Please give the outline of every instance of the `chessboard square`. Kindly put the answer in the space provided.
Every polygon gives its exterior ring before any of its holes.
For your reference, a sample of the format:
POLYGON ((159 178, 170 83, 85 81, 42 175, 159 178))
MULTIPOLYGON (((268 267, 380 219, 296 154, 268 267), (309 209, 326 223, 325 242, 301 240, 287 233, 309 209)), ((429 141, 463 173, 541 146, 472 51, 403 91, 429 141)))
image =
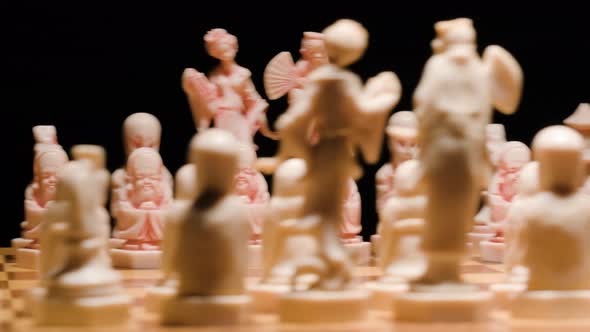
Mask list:
POLYGON ((0 271, 0 281, 4 281, 9 279, 9 276, 7 272, 4 272, 0 271))
POLYGON ((32 288, 38 285, 39 281, 37 280, 9 280, 8 283, 8 288, 12 290, 24 290, 32 288))
POLYGON ((34 280, 38 279, 39 275, 40 274, 36 271, 19 271, 15 272, 6 272, 7 274, 7 278, 11 280, 34 280))
POLYGON ((482 284, 487 285, 495 283, 499 283, 505 280, 505 275, 500 273, 467 273, 463 275, 463 280, 468 283, 482 284))
POLYGON ((36 271, 32 269, 22 268, 15 265, 17 264, 13 263, 6 263, 4 267, 4 270, 7 272, 33 272, 36 271))

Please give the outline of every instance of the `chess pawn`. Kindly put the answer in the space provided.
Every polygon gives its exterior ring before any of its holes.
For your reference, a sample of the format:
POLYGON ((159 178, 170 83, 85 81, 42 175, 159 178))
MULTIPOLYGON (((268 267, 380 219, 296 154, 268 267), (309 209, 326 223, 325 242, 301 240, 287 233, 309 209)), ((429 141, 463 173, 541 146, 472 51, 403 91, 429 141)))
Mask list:
POLYGON ((485 129, 492 115, 492 106, 509 115, 515 111, 520 99, 522 87, 522 70, 514 58, 499 46, 488 46, 481 57, 477 54, 476 32, 470 19, 462 18, 435 23, 436 38, 432 44, 434 53, 426 64, 419 84, 414 93, 414 110, 418 116, 420 144, 420 159, 426 186, 427 199, 422 247, 426 256, 427 266, 424 274, 411 283, 409 291, 394 299, 395 320, 408 321, 466 321, 486 319, 492 295, 460 280, 460 268, 465 252, 466 235, 477 209, 481 188, 487 184, 489 173, 489 165, 486 155, 486 144, 485 129))
POLYGON ((199 178, 197 196, 190 204, 169 211, 169 221, 176 224, 177 231, 175 244, 173 249, 172 264, 178 280, 174 295, 164 300, 161 307, 161 319, 163 324, 201 325, 238 324, 246 319, 246 308, 250 299, 245 293, 244 280, 247 266, 248 220, 244 205, 240 198, 233 194, 234 178, 238 169, 240 152, 238 146, 238 142, 231 134, 219 129, 209 129, 195 136, 191 143, 191 162, 197 165, 195 179, 199 178), (194 253, 201 253, 195 260, 194 253))
MULTIPOLYGON (((415 113, 410 111, 400 111, 394 113, 389 119, 386 129, 387 142, 390 153, 390 161, 382 166, 376 173, 376 205, 378 214, 379 214, 385 202, 390 198, 395 195, 394 178, 395 171, 398 165, 408 160, 415 159, 418 153, 417 142, 417 121, 415 113)), ((370 238, 373 245, 373 250, 378 256, 378 250, 381 224, 377 224, 377 233, 370 238)))
MULTIPOLYGON (((467 234, 468 242, 472 256, 480 256, 480 242, 492 238, 495 234, 495 230, 489 225, 490 221, 490 208, 488 198, 487 188, 482 191, 483 206, 474 218, 474 225, 472 231, 467 234)), ((491 166, 491 170, 495 175, 499 162, 499 156, 506 141, 505 127, 502 124, 493 123, 486 125, 486 148, 491 166)))
POLYGON ((499 161, 497 171, 494 175, 487 191, 488 200, 490 207, 490 226, 494 229, 495 233, 494 237, 479 243, 482 261, 490 262, 504 262, 505 243, 504 239, 507 216, 510 206, 518 191, 518 181, 521 169, 530 161, 530 149, 524 144, 517 141, 512 141, 505 144, 499 155, 499 161))
POLYGON ((25 213, 25 221, 21 222, 22 234, 21 238, 13 239, 11 244, 16 250, 16 265, 20 267, 35 269, 39 268, 39 250, 40 246, 41 230, 45 221, 45 216, 48 207, 55 198, 57 185, 57 172, 68 162, 68 157, 64 150, 58 144, 47 144, 40 148, 36 145, 37 149, 33 163, 33 182, 26 188, 24 201, 25 213))
POLYGON ((550 126, 540 131, 533 140, 532 148, 535 158, 539 163, 539 192, 528 198, 519 211, 514 211, 513 216, 523 227, 519 234, 519 242, 522 247, 522 262, 529 270, 529 277, 526 291, 518 295, 511 306, 512 319, 575 320, 586 320, 590 305, 590 223, 590 197, 580 192, 579 188, 584 178, 585 170, 583 156, 585 146, 583 137, 572 129, 562 126, 550 126))
POLYGON ((426 202, 425 187, 421 177, 420 163, 416 160, 408 160, 396 167, 394 184, 396 189, 396 194, 386 200, 380 214, 381 237, 380 257, 379 262, 384 274, 377 282, 366 285, 371 292, 371 305, 373 309, 386 310, 391 310, 392 299, 399 294, 408 290, 407 281, 415 279, 424 273, 425 267, 425 259, 420 246, 424 223, 426 202))
POLYGON ((358 76, 341 68, 354 62, 361 57, 368 44, 368 32, 357 22, 350 20, 339 20, 324 30, 327 51, 332 65, 324 65, 311 73, 300 97, 277 121, 281 142, 277 159, 282 160, 291 157, 299 157, 305 160, 308 169, 301 217, 291 227, 290 233, 308 237, 317 249, 311 255, 301 254, 295 259, 295 271, 290 281, 295 291, 282 296, 279 303, 280 320, 287 323, 352 322, 367 319, 368 292, 354 288, 352 278, 352 262, 342 244, 339 229, 342 216, 342 199, 346 193, 350 177, 358 178, 362 173, 355 159, 357 148, 361 150, 365 161, 375 163, 381 151, 382 134, 388 114, 399 99, 401 88, 396 75, 391 72, 381 73, 363 85, 358 76), (301 285, 302 278, 312 275, 315 281, 301 285))
MULTIPOLYGON (((134 113, 127 117, 123 124, 123 138, 126 157, 128 158, 132 152, 139 148, 146 147, 159 151, 161 136, 161 125, 158 119, 151 114, 145 113, 134 113)), ((125 168, 119 168, 112 173, 111 184, 112 190, 110 207, 111 215, 115 218, 119 207, 119 203, 125 200, 126 188, 125 189, 127 175, 125 168)), ((165 180, 170 191, 172 191, 173 179, 169 171, 164 167, 164 174, 165 180)))
POLYGON ((59 171, 56 200, 49 208, 48 219, 43 231, 53 244, 49 247, 43 247, 43 266, 40 274, 41 288, 33 292, 33 315, 36 323, 42 325, 109 325, 123 323, 128 317, 128 309, 130 301, 121 284, 120 275, 113 270, 106 254, 107 243, 101 226, 108 222, 108 216, 101 211, 101 191, 107 188, 100 186, 97 175, 87 161, 76 161, 68 164, 59 171))
POLYGON ((165 211, 172 202, 172 194, 166 177, 164 165, 160 156, 156 150, 146 147, 142 147, 133 151, 127 160, 125 193, 121 196, 126 200, 119 201, 115 216, 116 222, 112 237, 119 241, 119 246, 110 250, 114 266, 132 268, 156 268, 160 266, 161 250, 160 246, 163 236, 163 230, 165 222, 165 211))

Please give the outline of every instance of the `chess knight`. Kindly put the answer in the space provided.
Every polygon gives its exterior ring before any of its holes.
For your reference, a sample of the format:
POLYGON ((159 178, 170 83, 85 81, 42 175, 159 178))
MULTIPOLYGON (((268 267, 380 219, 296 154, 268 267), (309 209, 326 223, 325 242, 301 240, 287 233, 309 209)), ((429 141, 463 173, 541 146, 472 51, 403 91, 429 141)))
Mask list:
POLYGON ((317 249, 312 255, 300 255, 295 262, 295 271, 292 277, 292 285, 298 289, 302 276, 312 274, 316 280, 303 286, 305 291, 285 294, 280 301, 279 312, 281 320, 285 322, 359 321, 366 317, 368 294, 351 288, 351 261, 341 242, 339 228, 342 217, 342 203, 348 188, 350 177, 359 178, 361 171, 355 160, 355 151, 359 147, 365 159, 371 163, 377 161, 381 150, 382 134, 388 114, 397 103, 401 93, 400 83, 394 72, 384 72, 369 80, 364 87, 358 76, 341 68, 359 60, 368 44, 368 32, 357 22, 350 20, 340 20, 323 31, 331 64, 322 66, 311 73, 301 95, 277 121, 281 142, 278 158, 281 162, 291 157, 299 157, 305 160, 307 171, 304 181, 304 200, 301 218, 293 223, 292 234, 305 234, 313 241, 317 249), (317 137, 309 137, 308 132, 317 132, 317 137))
POLYGON ((437 22, 434 27, 437 35, 432 44, 434 54, 426 63, 422 76, 414 95, 414 108, 418 118, 420 152, 419 156, 423 169, 427 200, 423 244, 427 265, 425 273, 412 284, 410 291, 397 297, 394 304, 396 319, 425 321, 440 320, 471 320, 478 319, 489 302, 491 295, 480 291, 476 286, 462 283, 459 268, 465 252, 465 236, 470 227, 478 205, 480 189, 486 185, 490 174, 490 165, 486 150, 486 127, 492 117, 492 105, 505 114, 514 113, 520 100, 523 79, 521 68, 515 59, 504 49, 495 45, 487 47, 481 57, 477 54, 476 34, 471 20, 466 18, 437 22))

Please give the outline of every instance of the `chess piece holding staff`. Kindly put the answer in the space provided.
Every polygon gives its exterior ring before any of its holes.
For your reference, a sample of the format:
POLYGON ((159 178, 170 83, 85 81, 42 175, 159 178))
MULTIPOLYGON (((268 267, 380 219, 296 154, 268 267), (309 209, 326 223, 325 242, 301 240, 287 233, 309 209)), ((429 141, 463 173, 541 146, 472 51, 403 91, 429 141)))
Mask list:
POLYGON ((362 173, 355 161, 355 152, 358 147, 367 161, 373 163, 378 159, 383 138, 381 134, 388 115, 399 99, 401 91, 399 81, 393 72, 382 73, 372 79, 364 86, 357 76, 341 68, 359 60, 368 44, 368 32, 357 22, 350 20, 340 20, 323 30, 331 65, 322 66, 311 73, 301 95, 277 121, 281 143, 278 155, 280 161, 293 157, 300 157, 306 161, 307 169, 302 217, 292 223, 291 234, 306 236, 315 243, 317 250, 311 255, 301 255, 297 257, 291 282, 296 290, 282 296, 279 303, 279 315, 282 322, 296 323, 361 321, 367 317, 368 293, 352 286, 352 262, 342 244, 338 228, 342 218, 342 201, 345 196, 349 177, 359 177, 362 173), (312 275, 315 280, 299 288, 301 278, 312 275), (311 141, 308 132, 317 132, 317 136, 311 141))
POLYGON ((165 248, 173 250, 171 258, 172 266, 178 280, 173 295, 163 300, 161 306, 161 320, 163 324, 182 325, 210 325, 243 323, 247 317, 247 306, 250 301, 245 292, 244 280, 247 266, 248 220, 244 204, 233 192, 234 178, 238 169, 240 152, 237 139, 226 131, 214 128, 206 130, 196 135, 191 142, 191 162, 199 166, 195 168, 198 173, 194 178, 198 180, 196 197, 190 204, 176 205, 169 211, 168 218, 170 223, 174 223, 176 231, 174 245, 165 248), (205 253, 195 258, 195 252, 205 253))
POLYGON ((426 193, 419 160, 407 160, 396 167, 394 178, 394 185, 396 189, 396 194, 388 198, 384 205, 380 214, 381 236, 381 242, 379 264, 383 270, 383 274, 378 281, 366 284, 367 288, 371 291, 371 308, 381 310, 390 310, 395 296, 408 290, 408 281, 416 278, 423 274, 425 269, 425 258, 420 245, 423 231, 426 206, 426 193))
POLYGON ((522 88, 522 70, 514 58, 504 49, 496 45, 487 47, 481 57, 477 54, 476 35, 471 19, 462 18, 435 23, 436 38, 432 44, 434 55, 427 61, 419 84, 414 95, 415 111, 418 117, 419 131, 420 157, 426 188, 427 202, 422 246, 427 260, 426 271, 422 276, 411 283, 409 291, 396 297, 394 301, 395 319, 403 321, 468 321, 486 318, 491 298, 491 294, 462 281, 459 269, 465 253, 466 234, 477 210, 481 188, 487 184, 489 174, 485 134, 485 129, 492 115, 492 105, 504 113, 514 113, 519 102, 522 88))
POLYGON ((587 320, 590 307, 590 223, 590 197, 579 190, 585 175, 585 168, 583 157, 585 146, 583 137, 572 129, 562 126, 551 126, 541 130, 533 140, 532 147, 535 159, 539 162, 539 191, 521 204, 521 209, 513 212, 512 217, 523 227, 519 234, 518 242, 522 249, 522 263, 530 270, 526 291, 517 295, 510 308, 513 319, 574 320, 587 320))
POLYGON ((124 323, 127 319, 130 300, 124 292, 119 274, 113 270, 107 252, 107 240, 104 235, 103 225, 108 223, 108 214, 104 214, 101 198, 106 190, 105 182, 99 180, 100 174, 95 171, 88 161, 72 161, 59 170, 56 199, 50 206, 48 212, 48 220, 43 229, 44 237, 52 242, 50 248, 43 244, 41 278, 41 288, 34 289, 32 310, 35 323, 42 325, 108 325, 124 323))

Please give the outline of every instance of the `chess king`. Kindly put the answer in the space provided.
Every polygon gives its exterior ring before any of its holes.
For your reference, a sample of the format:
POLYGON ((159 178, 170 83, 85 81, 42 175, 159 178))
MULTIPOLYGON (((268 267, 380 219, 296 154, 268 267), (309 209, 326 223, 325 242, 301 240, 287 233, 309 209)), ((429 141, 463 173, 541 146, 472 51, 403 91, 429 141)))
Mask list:
POLYGON ((515 111, 520 99, 522 87, 522 71, 516 60, 504 49, 496 45, 487 47, 481 57, 477 54, 476 35, 471 19, 462 18, 436 23, 434 27, 437 35, 432 44, 434 53, 426 64, 420 81, 414 93, 414 109, 418 118, 420 152, 419 156, 423 169, 427 200, 423 244, 427 265, 425 273, 411 284, 410 291, 400 295, 393 301, 396 320, 417 321, 457 320, 476 320, 482 318, 491 299, 490 294, 479 290, 477 286, 464 283, 461 279, 459 268, 465 252, 465 236, 477 210, 480 190, 487 182, 490 166, 486 151, 486 126, 491 120, 493 106, 503 113, 509 114, 515 111))

